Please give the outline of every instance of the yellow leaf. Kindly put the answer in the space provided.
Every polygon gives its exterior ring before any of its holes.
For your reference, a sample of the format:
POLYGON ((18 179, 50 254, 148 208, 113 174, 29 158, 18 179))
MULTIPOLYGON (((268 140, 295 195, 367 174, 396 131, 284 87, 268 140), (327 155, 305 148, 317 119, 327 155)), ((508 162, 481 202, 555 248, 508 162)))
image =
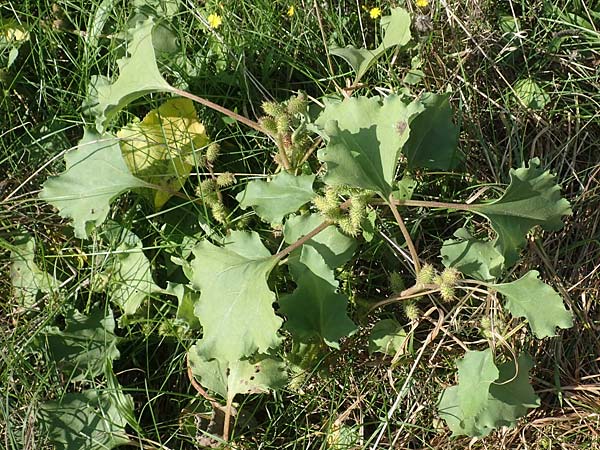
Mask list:
POLYGON ((192 101, 184 98, 176 98, 166 102, 158 108, 149 112, 141 122, 133 122, 121 129, 117 134, 120 140, 121 149, 126 163, 133 174, 149 182, 159 186, 164 189, 155 191, 153 199, 155 208, 159 209, 168 201, 171 196, 183 186, 194 166, 194 152, 206 146, 209 141, 203 125, 199 122, 192 101))

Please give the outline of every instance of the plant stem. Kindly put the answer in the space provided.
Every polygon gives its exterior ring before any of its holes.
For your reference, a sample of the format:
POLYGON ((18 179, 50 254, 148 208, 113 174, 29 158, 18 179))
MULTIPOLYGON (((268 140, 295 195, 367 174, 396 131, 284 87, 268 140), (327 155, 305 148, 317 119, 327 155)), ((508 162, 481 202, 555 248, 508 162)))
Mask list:
POLYGON ((326 220, 314 229, 299 239, 295 242, 274 255, 275 260, 279 261, 311 239, 329 226, 333 224, 333 221, 326 220))
POLYGON ((392 303, 403 301, 437 292, 439 291, 439 287, 434 284, 429 284, 425 285, 421 284, 417 284, 403 291, 399 294, 390 298, 380 301, 376 303, 370 307, 368 313, 382 306, 392 303))
POLYGON ((389 206, 399 226, 408 247, 410 253, 413 260, 413 264, 415 271, 415 275, 419 273, 421 269, 418 253, 417 252, 411 237, 398 210, 397 206, 395 205, 391 193, 389 199, 389 206))
POLYGON ((370 202, 371 205, 388 205, 392 204, 398 206, 422 207, 431 208, 439 208, 459 210, 472 211, 477 204, 452 203, 432 201, 406 200, 395 200, 390 197, 389 201, 378 200, 370 202))
POLYGON ((231 118, 236 120, 258 131, 270 136, 270 133, 260 126, 260 124, 254 121, 232 111, 209 100, 202 97, 197 96, 186 91, 175 88, 172 88, 171 92, 180 96, 188 98, 194 101, 226 115, 231 118))

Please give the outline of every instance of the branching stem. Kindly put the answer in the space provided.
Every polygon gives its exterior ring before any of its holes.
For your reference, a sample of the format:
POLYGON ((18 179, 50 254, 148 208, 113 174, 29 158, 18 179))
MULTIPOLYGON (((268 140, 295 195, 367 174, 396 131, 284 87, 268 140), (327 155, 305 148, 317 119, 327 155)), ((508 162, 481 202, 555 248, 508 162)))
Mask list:
POLYGON ((394 203, 394 199, 392 198, 392 194, 390 194, 389 199, 389 206, 396 220, 405 240, 410 253, 413 260, 413 265, 415 270, 415 274, 419 274, 421 267, 418 254, 409 232, 406 227, 397 207, 394 203))

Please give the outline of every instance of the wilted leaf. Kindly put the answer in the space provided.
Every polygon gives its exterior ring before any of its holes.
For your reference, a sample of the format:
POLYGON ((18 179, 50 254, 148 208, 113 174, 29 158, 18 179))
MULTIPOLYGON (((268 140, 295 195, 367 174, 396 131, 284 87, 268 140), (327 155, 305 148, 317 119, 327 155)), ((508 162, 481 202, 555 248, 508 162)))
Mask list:
POLYGON ((544 229, 550 231, 557 231, 563 227, 562 216, 571 214, 570 204, 567 200, 561 197, 560 188, 555 182, 555 177, 547 171, 539 170, 539 159, 535 158, 529 161, 529 166, 510 170, 510 184, 502 197, 492 203, 472 205, 471 210, 488 218, 493 228, 498 235, 495 245, 504 257, 507 266, 511 266, 518 260, 518 253, 525 241, 526 234, 532 227, 539 225, 544 229))
POLYGON ((505 307, 516 317, 523 317, 527 319, 534 334, 540 339, 556 335, 556 328, 570 328, 573 324, 573 314, 565 308, 561 297, 548 285, 538 279, 539 273, 533 269, 516 281, 509 283, 491 285, 491 287, 501 293, 506 299, 505 307))
POLYGON ((201 296, 195 310, 203 329, 204 335, 200 345, 200 350, 207 360, 216 358, 226 361, 234 361, 258 353, 266 353, 269 349, 277 346, 280 341, 277 332, 281 325, 282 320, 276 316, 273 306, 276 297, 267 284, 267 278, 277 262, 261 242, 258 234, 233 231, 221 248, 206 241, 200 243, 192 250, 195 258, 190 264, 189 273, 192 288, 200 290, 201 296))
POLYGON ((252 206, 260 218, 270 223, 281 223, 285 216, 296 211, 303 205, 311 200, 315 194, 312 187, 315 177, 314 175, 304 175, 294 176, 284 171, 275 176, 269 183, 261 180, 256 180, 249 182, 244 192, 239 193, 236 198, 240 203, 240 207, 244 209, 252 206))
POLYGON ((147 182, 163 187, 165 190, 152 190, 155 208, 160 209, 169 199, 173 195, 171 191, 178 191, 184 184, 194 166, 193 152, 207 145, 208 141, 204 126, 198 120, 194 106, 191 100, 183 98, 176 98, 166 102, 156 109, 149 112, 141 122, 134 122, 123 128, 117 133, 125 161, 132 173, 147 182))
POLYGON ((118 140, 110 135, 100 135, 93 131, 86 129, 83 137, 76 149, 70 151, 65 154, 66 170, 58 176, 48 179, 44 184, 39 197, 57 208, 61 217, 73 219, 74 235, 85 240, 88 236, 88 226, 97 226, 104 222, 108 214, 111 201, 124 192, 134 188, 147 187, 146 183, 131 174, 122 156, 118 140))

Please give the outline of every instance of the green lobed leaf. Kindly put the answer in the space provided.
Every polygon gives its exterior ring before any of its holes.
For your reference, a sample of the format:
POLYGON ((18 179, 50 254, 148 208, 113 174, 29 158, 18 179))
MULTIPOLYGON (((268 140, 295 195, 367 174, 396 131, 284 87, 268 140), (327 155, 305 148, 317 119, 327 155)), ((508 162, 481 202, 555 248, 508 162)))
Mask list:
POLYGON ((369 353, 379 352, 390 356, 394 356, 399 352, 402 354, 406 353, 408 336, 406 332, 398 321, 394 319, 382 319, 375 324, 370 333, 369 338, 369 353))
POLYGON ((498 377, 493 383, 489 385, 489 389, 475 414, 467 414, 461 406, 474 394, 470 392, 470 378, 459 373, 459 384, 448 388, 443 391, 438 404, 438 410, 440 417, 444 419, 454 436, 464 435, 480 437, 485 436, 495 429, 505 426, 513 427, 517 419, 525 415, 529 408, 539 407, 539 400, 529 382, 529 371, 533 366, 531 358, 524 354, 518 357, 517 366, 513 360, 500 365, 498 369, 498 377))
POLYGON ((97 226, 104 222, 109 212, 111 201, 121 194, 133 188, 146 187, 146 183, 131 174, 122 156, 119 141, 112 135, 101 135, 92 130, 86 129, 83 137, 76 149, 70 151, 65 154, 66 170, 58 176, 48 179, 44 184, 39 197, 57 208, 61 217, 73 219, 74 235, 85 240, 88 236, 88 227, 97 226))
POLYGON ((169 281, 165 293, 177 296, 178 302, 176 313, 176 319, 182 321, 191 329, 201 330, 201 325, 195 313, 195 309, 199 301, 200 294, 183 284, 174 283, 169 281))
POLYGON ((218 394, 225 399, 231 400, 238 394, 265 393, 283 387, 287 379, 284 363, 280 360, 263 355, 249 359, 228 361, 220 358, 206 359, 202 347, 202 339, 197 344, 192 346, 188 352, 190 364, 193 374, 199 378, 201 384, 209 390, 218 394))
POLYGON ((72 393, 66 394, 59 400, 43 402, 39 409, 39 420, 42 427, 46 430, 48 438, 53 442, 57 450, 109 450, 129 442, 125 428, 128 423, 132 423, 134 414, 134 406, 132 397, 123 393, 113 374, 108 381, 108 388, 104 390, 96 389, 87 390, 79 393, 72 393))
POLYGON ((117 346, 118 339, 115 335, 115 323, 112 311, 101 308, 93 308, 87 316, 74 309, 72 309, 65 314, 66 325, 64 331, 55 326, 49 327, 42 332, 42 337, 46 342, 50 354, 60 369, 68 376, 71 381, 79 381, 90 380, 103 373, 107 362, 111 362, 119 357, 117 346))
POLYGON ((537 225, 548 231, 556 231, 562 228, 563 224, 561 217, 572 213, 569 202, 560 196, 560 188, 555 182, 555 176, 546 171, 539 169, 540 160, 536 158, 529 161, 529 166, 510 170, 510 183, 503 196, 491 203, 472 205, 471 210, 489 219, 493 228, 498 235, 495 244, 499 251, 504 257, 507 266, 511 266, 518 260, 518 252, 525 242, 526 233, 533 227, 537 225))
POLYGON ((504 258, 497 249, 492 242, 473 238, 465 228, 460 228, 453 234, 458 239, 444 241, 441 251, 442 260, 445 267, 451 267, 455 268, 468 277, 483 281, 493 281, 499 277, 503 269, 504 258))
POLYGON ((564 329, 573 327, 573 314, 565 308, 562 299, 550 286, 539 280, 537 271, 531 270, 520 279, 509 283, 490 285, 505 297, 505 306, 513 316, 526 318, 535 336, 540 339, 556 335, 556 327, 564 329))
POLYGON ((112 221, 105 231, 105 235, 116 248, 115 252, 107 254, 108 266, 104 273, 108 278, 107 288, 111 301, 122 309, 124 315, 131 315, 136 313, 141 304, 152 294, 163 292, 161 288, 155 284, 152 275, 152 269, 149 261, 143 251, 143 244, 139 237, 129 230, 123 228, 112 221))
POLYGON ((343 102, 327 105, 316 122, 327 142, 327 147, 318 151, 318 158, 328 166, 324 181, 330 185, 343 185, 375 191, 385 198, 391 193, 399 156, 402 148, 409 137, 411 121, 425 108, 417 100, 407 105, 399 96, 391 95, 383 99, 379 97, 361 97, 345 99, 343 102))
POLYGON ((297 287, 292 294, 282 296, 279 301, 281 312, 287 316, 284 328, 290 331, 296 341, 309 344, 321 341, 334 348, 339 349, 339 339, 352 334, 356 331, 356 326, 348 316, 346 311, 348 302, 347 296, 337 293, 338 283, 334 277, 333 270, 328 267, 324 259, 315 248, 309 245, 303 245, 299 259, 290 258, 289 264, 292 275, 297 287))
POLYGON ((294 176, 284 171, 274 176, 270 182, 259 180, 250 181, 247 185, 245 191, 239 193, 236 198, 243 210, 252 206, 260 218, 269 223, 281 223, 284 217, 289 214, 297 211, 300 207, 308 202, 315 196, 312 186, 316 175, 304 175, 294 176))
POLYGON ((92 87, 90 103, 90 112, 96 116, 96 126, 99 132, 103 132, 112 118, 122 109, 131 102, 147 94, 155 92, 167 92, 175 90, 164 79, 159 71, 152 39, 152 32, 155 25, 152 17, 137 23, 134 29, 130 31, 130 38, 127 49, 129 55, 118 60, 119 76, 112 84, 106 77, 94 76, 91 83, 92 87))
POLYGON ((411 31, 410 33, 411 21, 410 14, 403 8, 392 8, 390 16, 381 17, 381 24, 383 33, 382 42, 376 49, 370 50, 361 48, 361 50, 351 45, 343 48, 335 47, 329 49, 330 54, 341 57, 347 61, 356 73, 354 84, 356 84, 364 75, 388 49, 393 47, 406 45, 411 40, 411 31))
MULTIPOLYGON (((303 246, 312 246, 323 259, 328 268, 332 270, 342 266, 352 257, 357 246, 356 240, 340 232, 335 225, 331 225, 309 240, 303 246)), ((290 217, 285 223, 283 232, 286 243, 291 244, 295 242, 325 221, 324 217, 318 214, 304 214, 290 217)), ((292 255, 299 255, 301 249, 292 253, 292 255)))
POLYGON ((233 231, 226 240, 223 247, 218 247, 204 240, 193 248, 194 259, 190 264, 188 272, 192 288, 201 291, 200 299, 194 310, 205 332, 199 348, 207 360, 216 358, 227 361, 235 361, 241 358, 250 356, 257 352, 264 353, 280 344, 280 339, 277 334, 282 321, 275 313, 273 307, 275 296, 267 284, 267 278, 277 262, 261 242, 258 234, 233 231))
POLYGON ((453 111, 449 102, 449 94, 437 94, 427 93, 422 95, 419 100, 424 107, 424 111, 413 119, 410 124, 410 135, 403 148, 403 152, 407 158, 407 165, 408 169, 424 168, 446 170, 455 168, 460 159, 458 151, 458 141, 459 129, 453 122, 453 111))
POLYGON ((59 283, 54 277, 39 268, 35 261, 35 240, 29 235, 25 235, 15 243, 10 256, 11 263, 10 268, 10 277, 13 290, 13 294, 19 305, 26 308, 30 308, 34 305, 39 292, 50 293, 58 289, 59 283))

